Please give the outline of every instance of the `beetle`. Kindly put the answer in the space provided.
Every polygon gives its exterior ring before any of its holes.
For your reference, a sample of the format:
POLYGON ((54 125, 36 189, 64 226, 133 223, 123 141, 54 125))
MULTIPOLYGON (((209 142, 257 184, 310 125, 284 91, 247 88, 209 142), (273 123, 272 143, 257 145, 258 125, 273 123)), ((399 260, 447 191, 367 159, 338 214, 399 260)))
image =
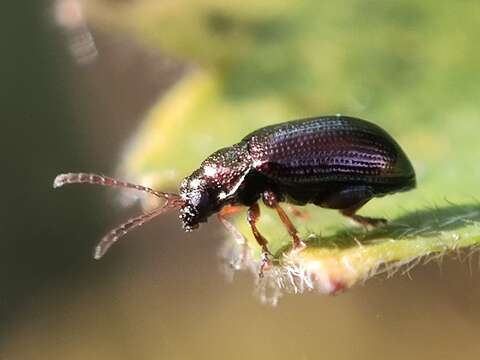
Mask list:
POLYGON ((333 115, 289 121, 261 128, 249 134, 236 144, 221 149, 208 156, 195 171, 181 182, 178 194, 162 192, 147 187, 126 182, 100 175, 83 173, 71 173, 58 175, 54 182, 54 188, 73 183, 86 183, 135 189, 152 194, 164 200, 164 204, 150 212, 129 220, 107 234, 96 247, 94 257, 99 258, 122 236, 134 228, 140 226, 169 209, 178 209, 184 230, 191 232, 215 213, 224 222, 228 215, 237 211, 242 206, 248 207, 247 219, 254 236, 262 250, 261 275, 264 268, 270 264, 268 242, 256 226, 260 217, 259 199, 263 201, 266 206, 275 210, 292 238, 292 249, 299 250, 305 246, 300 238, 296 228, 280 204, 285 203, 302 206, 311 203, 323 208, 336 209, 342 214, 365 226, 375 226, 386 222, 386 220, 360 216, 356 212, 372 198, 409 190, 416 186, 416 178, 413 166, 398 143, 383 129, 368 121, 352 117, 333 115))

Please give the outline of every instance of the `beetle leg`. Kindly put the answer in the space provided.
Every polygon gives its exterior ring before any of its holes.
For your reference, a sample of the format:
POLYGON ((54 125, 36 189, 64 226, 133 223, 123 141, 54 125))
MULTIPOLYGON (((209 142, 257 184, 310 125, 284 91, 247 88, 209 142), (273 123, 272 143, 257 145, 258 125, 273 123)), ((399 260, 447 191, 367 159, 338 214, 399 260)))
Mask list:
POLYGON ((251 228, 255 238, 262 249, 261 262, 259 276, 263 278, 263 271, 271 265, 271 261, 269 257, 271 254, 268 248, 268 242, 258 230, 256 224, 260 216, 260 209, 258 203, 254 203, 248 210, 248 214, 247 219, 251 228))
POLYGON ((293 249, 296 250, 304 248, 305 244, 299 239, 298 231, 294 225, 291 221, 286 213, 280 205, 276 196, 273 192, 269 191, 265 191, 262 195, 265 205, 276 210, 281 220, 287 229, 289 233, 293 240, 293 249))
POLYGON ((238 213, 242 210, 242 207, 240 206, 231 205, 227 205, 223 207, 218 214, 222 217, 226 217, 232 215, 234 215, 238 213))
POLYGON ((304 220, 308 220, 310 217, 309 213, 307 211, 299 209, 288 203, 287 208, 290 212, 292 214, 298 218, 304 220))
POLYGON ((232 269, 237 270, 245 268, 245 264, 246 264, 250 254, 246 239, 243 235, 227 218, 230 215, 236 214, 242 210, 242 207, 238 206, 226 205, 228 206, 223 207, 217 215, 219 220, 227 230, 232 236, 238 247, 235 251, 235 253, 231 259, 229 260, 229 264, 232 269))
POLYGON ((217 215, 219 220, 224 226, 232 235, 237 243, 240 245, 246 244, 245 238, 231 222, 227 218, 228 216, 236 214, 241 211, 242 208, 239 206, 226 205, 228 206, 223 207, 217 215))
POLYGON ((356 214, 356 212, 366 203, 362 203, 359 205, 357 205, 346 209, 340 210, 341 214, 345 216, 350 218, 361 225, 365 227, 372 226, 370 227, 375 227, 379 225, 386 224, 388 220, 381 218, 373 218, 361 216, 356 214))

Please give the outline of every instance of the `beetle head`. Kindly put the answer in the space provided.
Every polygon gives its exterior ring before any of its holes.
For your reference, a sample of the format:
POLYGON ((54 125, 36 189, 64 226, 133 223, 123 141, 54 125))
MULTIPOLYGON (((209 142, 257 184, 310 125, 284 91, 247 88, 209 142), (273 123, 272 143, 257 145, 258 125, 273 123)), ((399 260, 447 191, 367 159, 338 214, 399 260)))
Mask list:
POLYGON ((212 201, 211 190, 208 183, 201 173, 200 168, 188 177, 184 179, 180 187, 180 196, 183 201, 183 205, 180 209, 180 218, 183 224, 183 228, 187 231, 195 230, 201 222, 205 222, 210 215, 214 212, 212 201))
POLYGON ((249 159, 245 154, 244 149, 237 145, 219 150, 210 156, 201 164, 200 168, 184 179, 180 187, 180 196, 183 203, 180 209, 180 216, 185 230, 190 231, 198 227, 199 223, 206 222, 208 217, 221 209, 224 205, 238 203, 238 191, 242 188, 244 179, 250 168, 250 163, 249 159))

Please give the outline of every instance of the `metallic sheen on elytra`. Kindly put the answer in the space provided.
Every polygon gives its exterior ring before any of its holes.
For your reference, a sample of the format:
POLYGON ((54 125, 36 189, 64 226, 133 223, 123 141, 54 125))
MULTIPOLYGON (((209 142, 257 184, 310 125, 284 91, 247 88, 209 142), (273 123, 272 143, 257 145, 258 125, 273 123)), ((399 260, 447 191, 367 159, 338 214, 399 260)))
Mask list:
POLYGON ((254 235, 262 250, 262 262, 260 274, 270 264, 268 243, 256 226, 261 213, 257 202, 262 199, 266 206, 275 209, 293 240, 293 249, 299 250, 305 246, 300 238, 296 228, 279 203, 285 202, 295 205, 315 204, 324 208, 337 209, 344 215, 365 226, 381 225, 386 220, 370 218, 358 215, 357 211, 371 199, 414 188, 416 184, 414 169, 402 149, 388 133, 376 125, 361 119, 337 115, 298 120, 265 127, 246 136, 238 143, 214 152, 189 176, 182 181, 179 194, 165 193, 140 185, 133 184, 99 175, 86 173, 70 173, 57 176, 54 187, 75 183, 85 183, 136 189, 156 196, 165 200, 165 204, 149 213, 131 219, 110 232, 104 237, 95 250, 95 257, 99 259, 118 238, 169 209, 179 209, 184 230, 191 231, 215 212, 227 228, 232 229, 226 218, 243 206, 249 207, 247 219, 254 235))
POLYGON ((195 172, 182 183, 181 194, 187 201, 183 207, 182 214, 184 225, 188 230, 193 228, 226 205, 241 205, 250 206, 258 200, 265 191, 273 192, 279 202, 285 201, 297 205, 312 203, 322 207, 336 209, 347 209, 363 205, 372 198, 396 192, 409 190, 415 186, 415 174, 412 165, 400 147, 390 135, 378 126, 364 120, 343 116, 328 116, 292 121, 262 128, 246 136, 238 144, 219 150, 207 158, 195 172), (205 168, 217 170, 206 172, 205 168))

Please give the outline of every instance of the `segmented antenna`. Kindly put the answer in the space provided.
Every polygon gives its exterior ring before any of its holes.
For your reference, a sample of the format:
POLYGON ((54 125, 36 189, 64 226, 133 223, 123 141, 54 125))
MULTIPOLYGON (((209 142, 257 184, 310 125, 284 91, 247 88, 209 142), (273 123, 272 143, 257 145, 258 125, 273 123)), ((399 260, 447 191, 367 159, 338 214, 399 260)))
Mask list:
POLYGON ((59 188, 66 184, 91 184, 109 187, 116 187, 133 189, 154 195, 166 201, 163 205, 148 213, 135 217, 131 218, 104 236, 94 250, 94 259, 100 259, 117 240, 132 230, 144 224, 159 215, 173 208, 179 208, 183 203, 179 195, 171 193, 162 192, 143 186, 96 174, 86 173, 68 173, 59 175, 54 179, 53 188, 59 188))
POLYGON ((106 235, 102 239, 96 247, 95 247, 93 255, 95 259, 100 259, 117 240, 132 230, 143 225, 145 223, 157 216, 161 214, 170 208, 166 206, 162 206, 149 213, 143 214, 139 216, 131 218, 127 221, 116 228, 112 230, 106 235))
POLYGON ((128 188, 152 194, 160 198, 167 200, 174 200, 180 198, 177 194, 162 192, 140 185, 134 184, 116 179, 101 175, 89 173, 67 173, 58 175, 55 179, 53 185, 54 188, 58 188, 63 186, 66 184, 81 184, 79 183, 98 185, 109 187, 113 187, 128 188))

